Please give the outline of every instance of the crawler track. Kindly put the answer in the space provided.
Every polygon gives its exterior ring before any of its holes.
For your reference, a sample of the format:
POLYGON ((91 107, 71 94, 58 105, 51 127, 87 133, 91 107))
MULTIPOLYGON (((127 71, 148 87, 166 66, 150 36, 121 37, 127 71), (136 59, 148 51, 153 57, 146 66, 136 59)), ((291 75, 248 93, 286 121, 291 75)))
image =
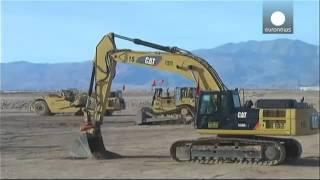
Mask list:
POLYGON ((227 137, 220 137, 215 138, 209 138, 193 140, 176 141, 171 147, 170 152, 173 159, 179 162, 195 162, 203 164, 212 164, 233 163, 246 164, 267 165, 269 166, 281 164, 285 161, 299 158, 302 152, 300 143, 293 139, 254 136, 240 137, 233 136, 227 137))
POLYGON ((179 106, 175 109, 168 111, 160 112, 155 112, 151 109, 153 108, 146 107, 142 108, 141 111, 141 117, 139 117, 137 124, 142 125, 151 125, 178 124, 191 124, 194 118, 194 108, 189 106, 185 106, 181 105, 183 106, 179 106), (180 117, 168 120, 162 120, 157 117, 162 116, 175 116, 180 115, 181 109, 183 109, 183 108, 187 109, 189 113, 189 116, 193 117, 191 121, 187 121, 183 118, 180 117), (151 118, 160 119, 158 120, 148 120, 151 118))

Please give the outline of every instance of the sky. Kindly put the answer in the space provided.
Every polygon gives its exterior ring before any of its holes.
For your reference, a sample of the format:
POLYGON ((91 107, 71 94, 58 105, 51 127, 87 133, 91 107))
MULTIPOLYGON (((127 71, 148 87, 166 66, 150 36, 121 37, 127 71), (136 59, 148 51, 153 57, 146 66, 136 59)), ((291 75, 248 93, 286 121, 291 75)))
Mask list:
MULTIPOLYGON (((1 62, 27 61, 38 63, 77 62, 91 60, 94 55, 95 47, 104 34, 111 32, 134 38, 138 38, 160 44, 180 47, 189 50, 213 48, 226 43, 253 40, 270 40, 280 38, 298 39, 311 44, 319 45, 319 1, 294 1, 294 34, 283 34, 271 35, 262 33, 262 1, 232 1, 206 1, 196 2, 189 1, 163 2, 119 1, 115 2, 103 1, 1 1, 1 62)), ((129 48, 137 50, 145 49, 132 44, 118 41, 118 48, 129 48)))

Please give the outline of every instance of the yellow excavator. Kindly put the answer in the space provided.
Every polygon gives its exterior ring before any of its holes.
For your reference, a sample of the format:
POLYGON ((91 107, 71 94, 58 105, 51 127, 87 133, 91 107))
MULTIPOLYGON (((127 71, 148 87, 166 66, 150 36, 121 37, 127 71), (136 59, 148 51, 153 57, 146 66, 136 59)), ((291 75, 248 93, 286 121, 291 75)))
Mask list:
POLYGON ((160 87, 155 87, 153 95, 151 105, 151 107, 143 107, 138 111, 136 119, 136 124, 140 125, 161 124, 191 124, 194 118, 196 95, 196 87, 176 87, 173 95, 170 95, 169 88, 166 89, 166 93, 164 93, 164 89, 160 87))
POLYGON ((246 103, 246 106, 241 106, 238 89, 232 90, 227 88, 216 72, 207 61, 185 50, 175 47, 164 46, 138 39, 133 39, 113 33, 109 33, 103 37, 97 46, 94 60, 89 92, 89 96, 94 88, 97 95, 98 104, 92 114, 86 110, 84 123, 81 127, 81 136, 74 143, 72 149, 72 155, 76 157, 113 158, 122 157, 118 154, 106 150, 103 143, 101 128, 105 106, 115 73, 116 63, 136 64, 165 71, 174 72, 199 83, 200 90, 196 106, 195 127, 201 134, 217 135, 212 137, 189 140, 179 140, 172 144, 170 150, 171 157, 178 162, 185 162, 196 161, 200 163, 250 163, 268 165, 277 165, 292 159, 298 159, 303 151, 299 142, 292 138, 281 138, 276 136, 285 136, 308 135, 319 132, 319 115, 313 107, 309 104, 291 99, 259 99, 256 103, 256 107, 252 107, 252 103, 246 103), (115 38, 121 39, 162 51, 148 52, 134 51, 127 49, 116 49, 115 38))

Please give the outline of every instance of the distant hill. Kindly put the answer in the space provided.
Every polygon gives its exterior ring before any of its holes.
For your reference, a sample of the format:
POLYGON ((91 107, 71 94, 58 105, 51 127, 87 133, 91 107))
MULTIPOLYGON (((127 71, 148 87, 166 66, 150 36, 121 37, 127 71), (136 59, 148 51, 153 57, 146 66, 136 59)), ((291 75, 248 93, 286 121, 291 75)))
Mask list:
MULTIPOLYGON (((319 86, 319 47, 298 40, 278 39, 279 40, 261 41, 251 41, 236 43, 230 43, 211 49, 199 49, 192 52, 206 59, 217 71, 228 87, 232 88, 236 87, 249 88, 294 88, 299 85, 310 86, 319 86)), ((75 63, 40 64, 22 61, 11 63, 1 63, 1 90, 56 90, 62 88, 77 88, 84 89, 88 88, 91 71, 91 61, 75 63)), ((124 64, 118 64, 116 77, 113 83, 113 88, 120 88, 125 83, 127 87, 136 88, 150 87, 151 83, 153 79, 162 79, 168 82, 170 86, 194 85, 193 82, 177 75, 136 66, 131 66, 124 64)))
POLYGON ((308 44, 302 41, 285 39, 277 39, 279 40, 261 41, 251 41, 236 43, 230 43, 211 49, 200 49, 193 52, 206 59, 216 68, 221 75, 223 80, 225 80, 227 85, 241 87, 252 87, 263 88, 267 87, 274 88, 292 88, 299 85, 314 86, 319 85, 319 47, 314 45, 308 44))

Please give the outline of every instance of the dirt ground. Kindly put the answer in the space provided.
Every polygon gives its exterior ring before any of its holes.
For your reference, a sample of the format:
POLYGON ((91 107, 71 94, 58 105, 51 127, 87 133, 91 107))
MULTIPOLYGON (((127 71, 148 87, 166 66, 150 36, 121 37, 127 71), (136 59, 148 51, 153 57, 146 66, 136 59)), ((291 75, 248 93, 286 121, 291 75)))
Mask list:
MULTIPOLYGON (((105 117, 102 132, 106 148, 121 155, 120 159, 105 160, 83 159, 72 159, 70 155, 70 144, 79 136, 79 127, 83 117, 64 115, 59 115, 43 117, 28 112, 28 104, 40 93, 1 93, 1 116, 0 127, 1 140, 0 145, 1 155, 1 178, 149 178, 261 178, 265 179, 274 178, 311 178, 318 179, 320 175, 319 134, 308 136, 295 137, 303 146, 302 158, 294 163, 280 165, 271 167, 233 164, 211 165, 204 165, 193 163, 179 163, 172 160, 169 155, 169 147, 175 141, 181 139, 191 139, 200 137, 192 127, 187 125, 172 125, 138 126, 134 125, 135 114, 139 107, 149 104, 150 97, 143 94, 127 93, 125 97, 128 109, 116 113, 111 117, 105 117)), ((304 95, 306 102, 312 103, 319 112, 319 92, 287 91, 264 91, 252 90, 245 94, 245 99, 270 98, 294 98, 298 100, 304 95)))

